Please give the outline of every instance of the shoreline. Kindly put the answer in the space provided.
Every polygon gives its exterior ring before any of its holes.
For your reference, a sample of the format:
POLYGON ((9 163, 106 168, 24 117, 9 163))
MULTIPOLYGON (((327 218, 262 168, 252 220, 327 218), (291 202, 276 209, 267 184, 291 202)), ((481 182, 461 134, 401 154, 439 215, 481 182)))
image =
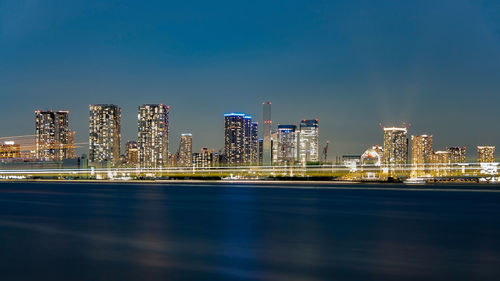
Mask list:
POLYGON ((233 187, 266 188, 310 189, 322 189, 326 190, 330 189, 375 190, 396 190, 429 191, 471 191, 500 192, 500 183, 472 183, 454 182, 417 184, 382 182, 364 182, 342 181, 281 181, 259 180, 160 180, 129 180, 125 181, 115 180, 78 180, 34 179, 29 180, 0 180, 0 184, 5 183, 43 183, 66 184, 93 184, 98 185, 102 184, 149 185, 157 185, 161 186, 180 185, 223 187, 229 187, 232 185, 239 185, 233 187))

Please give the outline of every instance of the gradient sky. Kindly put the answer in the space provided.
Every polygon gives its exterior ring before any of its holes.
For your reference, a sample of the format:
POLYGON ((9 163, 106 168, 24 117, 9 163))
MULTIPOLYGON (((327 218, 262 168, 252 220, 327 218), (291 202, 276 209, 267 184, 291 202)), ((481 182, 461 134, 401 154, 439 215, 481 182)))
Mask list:
POLYGON ((475 146, 479 144, 496 145, 500 153, 500 1, 446 1, 259 1, 126 1, 0 0, 0 89, 1 101, 0 136, 34 134, 34 113, 36 109, 70 110, 70 126, 77 131, 77 142, 88 142, 88 104, 113 103, 122 107, 122 140, 137 139, 137 105, 147 103, 163 103, 171 106, 171 153, 177 149, 181 132, 193 133, 195 151, 202 146, 223 148, 223 112, 244 111, 261 119, 261 101, 273 101, 273 118, 276 123, 296 123, 305 118, 320 118, 321 147, 328 138, 331 142, 329 155, 360 154, 371 144, 382 144, 382 132, 378 124, 396 125, 406 122, 411 124, 410 134, 433 133, 436 150, 452 145, 467 145, 469 157, 476 157, 475 146))

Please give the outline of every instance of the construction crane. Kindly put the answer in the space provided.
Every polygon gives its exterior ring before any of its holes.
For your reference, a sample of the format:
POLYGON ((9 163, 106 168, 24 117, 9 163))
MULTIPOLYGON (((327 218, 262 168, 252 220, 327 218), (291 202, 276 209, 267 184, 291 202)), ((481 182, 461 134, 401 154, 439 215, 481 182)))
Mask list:
POLYGON ((325 145, 323 149, 323 158, 325 163, 327 162, 327 158, 328 148, 330 142, 331 141, 327 140, 325 145))

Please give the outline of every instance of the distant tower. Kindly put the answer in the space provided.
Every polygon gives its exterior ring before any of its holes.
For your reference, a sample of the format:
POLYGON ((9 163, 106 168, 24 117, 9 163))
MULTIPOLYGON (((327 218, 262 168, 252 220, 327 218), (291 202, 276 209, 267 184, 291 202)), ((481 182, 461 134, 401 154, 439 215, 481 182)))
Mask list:
POLYGON ((179 154, 178 165, 187 167, 192 165, 192 134, 188 133, 181 135, 180 147, 179 154))
POLYGON ((115 105, 102 104, 98 105, 93 105, 89 106, 90 113, 89 122, 89 165, 93 166, 97 165, 114 166, 118 164, 120 156, 121 130, 121 108, 115 105))
POLYGON ((269 102, 263 102, 263 158, 263 164, 264 166, 268 166, 272 164, 272 160, 271 133, 272 126, 271 111, 271 102, 267 101, 269 102))
POLYGON ((35 132, 35 151, 37 158, 49 161, 59 161, 68 158, 68 152, 69 132, 68 119, 69 111, 59 111, 55 112, 51 111, 36 111, 35 114, 36 121, 35 132))
POLYGON ((169 140, 168 136, 169 124, 169 108, 171 107, 161 104, 149 104, 145 105, 139 106, 138 111, 138 144, 139 154, 138 152, 140 167, 153 168, 159 168, 168 166, 168 148, 169 140))
POLYGON ((319 132, 318 119, 313 119, 311 120, 302 120, 300 124, 299 135, 298 137, 299 141, 298 148, 299 160, 301 164, 305 165, 309 162, 319 162, 319 132))

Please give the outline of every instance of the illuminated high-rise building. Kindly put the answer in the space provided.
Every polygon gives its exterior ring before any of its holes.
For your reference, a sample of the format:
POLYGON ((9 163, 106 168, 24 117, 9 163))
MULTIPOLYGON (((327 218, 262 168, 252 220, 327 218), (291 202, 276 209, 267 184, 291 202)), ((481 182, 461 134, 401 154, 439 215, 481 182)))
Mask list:
POLYGON ((115 166, 119 163, 120 157, 121 133, 121 110, 118 106, 110 104, 89 105, 90 112, 89 121, 89 166, 115 166))
POLYGON ((411 135, 411 157, 412 155, 411 161, 412 165, 422 165, 426 163, 430 163, 432 158, 433 150, 433 135, 415 135, 417 136, 411 135))
POLYGON ((263 147, 262 151, 263 155, 263 160, 262 164, 266 166, 268 166, 272 164, 272 156, 271 133, 272 126, 271 111, 271 102, 264 102, 262 103, 263 107, 263 147))
POLYGON ((251 124, 250 153, 250 163, 253 165, 258 165, 259 163, 259 151, 258 130, 258 122, 252 122, 251 124))
POLYGON ((152 168, 160 168, 168 166, 169 158, 168 150, 169 140, 168 134, 169 132, 169 106, 161 104, 146 104, 138 107, 138 149, 139 163, 141 167, 152 168))
POLYGON ((297 145, 296 126, 294 125, 278 125, 277 141, 278 145, 277 150, 277 164, 283 165, 284 164, 294 164, 297 159, 296 158, 297 145))
POLYGON ((429 170, 429 163, 431 163, 433 155, 433 135, 411 135, 411 156, 412 172, 412 176, 417 177, 425 175, 429 170))
POLYGON ((299 126, 298 143, 298 152, 299 162, 304 165, 308 162, 319 162, 319 130, 318 119, 313 119, 311 120, 302 120, 299 126))
POLYGON ((466 147, 460 147, 456 146, 454 147, 447 147, 446 149, 449 153, 450 151, 450 159, 451 163, 465 163, 466 161, 466 147))
POLYGON ((181 137, 179 151, 179 157, 177 160, 177 165, 180 166, 191 166, 192 164, 192 134, 188 133, 184 133, 186 134, 181 134, 181 137))
POLYGON ((407 128, 384 127, 384 142, 383 149, 384 151, 382 165, 400 165, 408 163, 408 141, 407 128))
POLYGON ((35 123, 35 151, 37 158, 47 161, 60 161, 68 158, 68 140, 69 130, 68 119, 69 111, 38 111, 35 112, 36 125, 35 123))
POLYGON ((245 115, 244 118, 244 139, 243 144, 244 142, 243 164, 251 164, 253 159, 252 158, 253 147, 252 136, 252 131, 253 127, 252 116, 250 115, 245 115))
POLYGON ((233 165, 243 165, 256 164, 258 160, 258 123, 252 121, 252 116, 242 113, 224 113, 225 123, 225 143, 224 148, 225 152, 226 164, 233 165))
POLYGON ((491 163, 495 162, 495 155, 494 157, 495 150, 495 146, 477 146, 478 156, 478 163, 491 163))
POLYGON ((132 166, 136 166, 138 163, 138 146, 137 142, 133 141, 129 141, 126 143, 125 160, 127 165, 132 166))
POLYGON ((245 118, 244 118, 246 114, 242 113, 224 113, 225 123, 225 140, 224 151, 226 159, 227 164, 231 165, 244 164, 245 162, 245 118))

